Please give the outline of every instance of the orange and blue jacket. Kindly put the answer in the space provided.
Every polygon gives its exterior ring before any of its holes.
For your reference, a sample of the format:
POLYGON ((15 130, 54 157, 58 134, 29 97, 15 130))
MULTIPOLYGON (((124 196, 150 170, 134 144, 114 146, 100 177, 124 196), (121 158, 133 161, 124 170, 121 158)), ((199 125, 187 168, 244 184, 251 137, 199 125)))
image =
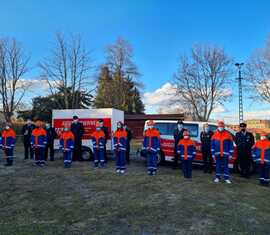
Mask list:
POLYGON ((211 151, 212 155, 223 157, 227 157, 232 156, 234 150, 233 141, 232 135, 227 131, 225 130, 221 132, 222 131, 217 130, 212 137, 211 142, 211 151))
POLYGON ((32 146, 36 148, 45 148, 45 147, 47 143, 47 137, 46 137, 47 135, 46 130, 42 128, 36 128, 32 131, 31 140, 30 142, 32 146))
POLYGON ((186 160, 193 160, 195 158, 196 154, 196 147, 194 141, 193 141, 190 139, 182 139, 178 142, 177 149, 177 153, 180 155, 181 159, 186 160))
POLYGON ((2 132, 1 143, 1 147, 5 149, 13 149, 15 145, 16 135, 15 131, 14 130, 10 128, 11 129, 5 130, 2 132))
POLYGON ((124 130, 120 128, 119 128, 114 132, 113 137, 113 149, 116 150, 122 151, 126 151, 127 143, 127 132, 124 130))
POLYGON ((159 131, 155 128, 151 128, 153 129, 147 129, 144 133, 143 147, 142 150, 144 150, 152 152, 156 152, 160 150, 160 135, 159 131))
POLYGON ((254 146, 253 145, 252 151, 252 155, 255 162, 262 164, 267 163, 265 164, 270 164, 270 141, 268 140, 258 140, 254 146))
POLYGON ((59 141, 60 145, 60 150, 61 148, 64 152, 68 152, 73 150, 74 148, 74 136, 72 132, 70 131, 65 131, 61 133, 59 141))
POLYGON ((93 145, 93 149, 95 150, 100 149, 104 149, 105 144, 105 140, 106 140, 104 132, 101 130, 97 131, 97 130, 93 132, 91 136, 92 141, 93 145))

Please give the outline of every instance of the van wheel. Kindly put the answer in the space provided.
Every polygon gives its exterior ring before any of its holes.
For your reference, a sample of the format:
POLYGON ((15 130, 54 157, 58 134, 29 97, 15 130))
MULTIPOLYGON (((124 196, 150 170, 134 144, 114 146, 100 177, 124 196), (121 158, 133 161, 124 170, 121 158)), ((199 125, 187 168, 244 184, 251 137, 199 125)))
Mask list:
POLYGON ((257 172, 257 167, 256 162, 252 161, 250 171, 252 174, 256 174, 257 172))
POLYGON ((163 153, 164 152, 159 151, 157 155, 157 165, 163 165, 165 162, 165 157, 163 153))
POLYGON ((239 165, 238 160, 236 160, 233 167, 233 171, 236 173, 240 173, 241 168, 240 167, 240 163, 239 165))
POLYGON ((93 159, 93 154, 91 150, 92 149, 86 149, 86 148, 82 150, 82 159, 85 161, 92 161, 93 159))
MULTIPOLYGON (((239 162, 237 160, 234 164, 233 170, 235 171, 233 172, 240 173, 241 171, 241 167, 239 162)), ((256 163, 255 163, 252 161, 250 165, 250 172, 251 174, 256 173, 256 163)))

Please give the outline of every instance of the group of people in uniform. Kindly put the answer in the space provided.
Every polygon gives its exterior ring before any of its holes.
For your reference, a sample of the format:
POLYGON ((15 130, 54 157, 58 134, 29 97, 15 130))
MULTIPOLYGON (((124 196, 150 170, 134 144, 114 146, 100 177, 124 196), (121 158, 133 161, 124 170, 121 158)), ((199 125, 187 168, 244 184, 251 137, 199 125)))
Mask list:
MULTIPOLYGON (((49 123, 44 124, 41 120, 37 120, 34 125, 31 119, 27 119, 26 124, 23 126, 22 131, 24 147, 24 159, 26 160, 30 158, 35 160, 35 164, 42 167, 46 165, 46 160, 54 161, 54 141, 58 137, 60 149, 63 153, 64 167, 68 168, 72 166, 72 161, 82 161, 82 139, 84 132, 83 124, 79 120, 78 116, 74 116, 71 125, 65 123, 62 130, 58 135, 54 127, 49 123)), ((127 126, 121 122, 117 122, 117 129, 113 134, 113 141, 114 145, 113 147, 117 161, 116 162, 116 173, 124 173, 126 166, 130 161, 130 142, 132 138, 132 133, 127 126)), ((104 126, 103 118, 96 122, 96 130, 92 133, 91 138, 93 144, 94 162, 94 167, 104 167, 107 160, 107 156, 106 145, 110 135, 108 128, 104 126)), ((13 153, 16 137, 15 131, 12 129, 10 124, 7 124, 2 134, 1 142, 1 146, 5 153, 7 161, 7 166, 11 166, 13 162, 13 153)))
MULTIPOLYGON (((224 121, 219 121, 217 129, 213 131, 206 122, 204 125, 203 130, 200 134, 201 146, 205 173, 212 173, 213 161, 216 165, 214 182, 217 183, 221 181, 222 177, 226 183, 231 184, 229 168, 229 161, 233 157, 234 151, 237 151, 237 160, 240 167, 240 173, 242 177, 249 178, 251 165, 254 161, 258 165, 260 174, 260 184, 264 186, 269 186, 270 160, 270 142, 265 134, 261 134, 261 139, 256 142, 253 134, 247 131, 247 126, 244 122, 240 124, 240 131, 234 136, 226 129, 224 121)), ((54 128, 47 122, 43 128, 43 122, 39 120, 34 123, 29 119, 22 129, 23 138, 25 153, 25 159, 29 159, 29 153, 31 159, 35 158, 35 164, 38 166, 44 166, 50 155, 50 161, 54 161, 54 142, 55 138, 59 137, 59 145, 63 153, 64 167, 70 168, 73 161, 82 160, 82 137, 84 133, 83 125, 75 115, 71 126, 65 125, 62 132, 58 136, 54 128)), ((192 163, 196 155, 197 151, 195 142, 191 139, 189 130, 185 129, 183 121, 177 121, 177 127, 173 132, 175 143, 174 149, 175 153, 174 162, 174 167, 178 167, 179 160, 181 161, 182 171, 185 178, 192 179, 192 163)), ((121 174, 125 173, 127 163, 129 163, 130 142, 132 137, 132 133, 124 123, 118 122, 116 131, 112 133, 113 149, 116 160, 116 172, 121 174)), ((155 122, 151 120, 147 122, 143 140, 141 153, 145 155, 147 160, 147 173, 154 176, 157 172, 157 157, 160 150, 160 135, 159 131, 155 126, 155 122)), ((96 128, 91 137, 93 145, 94 163, 95 168, 99 167, 103 168, 107 162, 106 147, 106 143, 110 136, 108 128, 104 126, 102 118, 96 124, 96 128)), ((13 163, 13 155, 16 138, 16 133, 12 128, 10 123, 7 123, 2 133, 0 145, 3 150, 7 162, 5 166, 11 166, 13 163)))
POLYGON ((57 137, 59 137, 59 142, 64 151, 65 152, 72 149, 73 154, 71 154, 73 161, 82 160, 82 137, 84 133, 84 129, 82 124, 77 116, 74 116, 71 126, 65 125, 63 128, 63 132, 58 136, 54 127, 52 127, 50 123, 46 123, 44 128, 44 124, 41 120, 37 120, 34 125, 31 119, 27 119, 26 124, 23 126, 22 131, 24 147, 24 158, 25 160, 29 159, 29 153, 30 155, 30 159, 35 159, 37 165, 41 166, 45 166, 45 161, 47 161, 50 156, 50 161, 54 161, 54 142, 57 137))
MULTIPOLYGON (((239 164, 240 174, 242 177, 249 178, 251 173, 250 171, 251 165, 255 162, 259 168, 260 176, 259 181, 262 186, 269 186, 270 156, 270 142, 267 138, 267 134, 261 134, 260 140, 255 143, 255 139, 252 133, 247 131, 247 126, 244 122, 240 124, 240 131, 234 136, 227 130, 225 128, 225 123, 219 120, 217 129, 213 131, 206 122, 204 125, 203 130, 200 134, 202 157, 203 155, 204 172, 212 174, 213 161, 216 165, 214 182, 219 183, 223 177, 224 181, 231 185, 231 181, 229 169, 229 162, 233 157, 234 152, 237 151, 237 164, 239 164)), ((182 171, 185 178, 192 178, 192 162, 196 155, 196 144, 190 137, 190 132, 186 129, 185 130, 183 121, 177 121, 177 127, 173 132, 175 145, 174 148, 175 153, 174 162, 174 168, 178 168, 178 162, 181 161, 182 171)), ((156 174, 157 166, 157 155, 160 150, 160 132, 155 128, 155 124, 152 120, 147 123, 148 129, 144 132, 143 152, 147 157, 147 162, 148 174, 152 175, 156 174)))
MULTIPOLYGON (((116 159, 116 173, 124 174, 126 169, 126 164, 130 163, 130 142, 132 138, 132 134, 126 125, 121 122, 118 122, 116 131, 112 133, 113 147, 114 154, 116 159)), ((95 168, 99 167, 103 168, 107 160, 106 157, 106 142, 110 135, 106 136, 103 127, 98 121, 96 124, 96 130, 93 132, 91 137, 93 145, 94 155, 94 166, 95 168)))

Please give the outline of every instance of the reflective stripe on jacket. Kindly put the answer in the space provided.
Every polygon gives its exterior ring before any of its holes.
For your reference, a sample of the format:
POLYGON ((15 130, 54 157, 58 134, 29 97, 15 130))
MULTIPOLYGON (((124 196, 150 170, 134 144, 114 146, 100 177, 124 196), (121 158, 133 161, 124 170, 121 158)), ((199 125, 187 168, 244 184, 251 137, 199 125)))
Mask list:
POLYGON ((74 149, 74 136, 72 132, 70 131, 66 131, 62 133, 59 140, 60 144, 60 148, 64 151, 70 151, 74 149))
POLYGON ((252 151, 252 155, 255 162, 259 162, 259 163, 263 164, 265 163, 270 164, 270 141, 268 140, 258 140, 254 146, 253 145, 252 151))
POLYGON ((14 130, 10 128, 11 129, 5 130, 2 132, 1 145, 4 148, 14 148, 16 138, 16 134, 14 130))
POLYGON ((39 127, 35 128, 32 132, 31 141, 31 145, 32 145, 37 148, 39 148, 39 147, 43 148, 45 147, 47 142, 46 139, 47 134, 45 130, 46 129, 41 128, 37 128, 39 127))
POLYGON ((113 146, 114 150, 119 150, 126 151, 127 143, 127 132, 125 130, 121 129, 117 129, 113 135, 113 146))
POLYGON ((144 134, 143 147, 144 150, 153 151, 151 152, 156 152, 160 150, 160 135, 159 131, 155 128, 151 128, 153 129, 147 129, 144 134))
POLYGON ((179 141, 177 147, 177 153, 181 155, 179 156, 185 160, 192 159, 194 159, 196 155, 196 149, 194 141, 193 141, 190 139, 183 139, 179 141))
POLYGON ((212 137, 211 142, 211 151, 212 155, 218 155, 222 157, 224 156, 229 157, 227 156, 232 155, 234 150, 233 141, 232 135, 227 131, 226 130, 222 131, 223 132, 217 130, 212 137))
POLYGON ((104 149, 106 139, 105 141, 105 135, 103 131, 101 130, 98 131, 94 131, 92 135, 91 136, 92 141, 93 145, 93 148, 96 149, 104 149))

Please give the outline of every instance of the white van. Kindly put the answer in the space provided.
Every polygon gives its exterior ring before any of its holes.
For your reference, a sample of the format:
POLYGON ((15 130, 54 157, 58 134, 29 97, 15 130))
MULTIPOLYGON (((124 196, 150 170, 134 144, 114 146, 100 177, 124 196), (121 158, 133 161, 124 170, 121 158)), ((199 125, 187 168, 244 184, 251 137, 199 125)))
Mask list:
MULTIPOLYGON (((96 128, 96 122, 100 119, 102 119, 109 132, 109 139, 106 147, 109 152, 112 148, 111 137, 111 133, 117 129, 117 122, 124 122, 124 113, 123 111, 111 108, 105 108, 103 109, 76 109, 54 110, 52 112, 52 124, 58 134, 63 130, 64 125, 71 125, 74 115, 79 116, 79 121, 83 123, 85 133, 84 133, 82 141, 82 149, 83 153, 82 156, 84 160, 90 160, 93 155, 93 151, 92 142, 90 139, 93 132, 96 128)), ((57 139, 55 142, 55 148, 58 149, 59 147, 59 142, 57 139)))
MULTIPOLYGON (((160 164, 166 161, 173 161, 174 157, 174 137, 173 135, 174 131, 177 127, 177 121, 175 120, 153 120, 155 123, 155 127, 159 130, 161 137, 161 150, 159 154, 158 155, 158 163, 160 164)), ((200 134, 203 130, 203 126, 206 122, 188 121, 183 121, 184 129, 185 129, 189 130, 191 138, 191 139, 195 141, 196 145, 197 152, 196 156, 193 163, 202 164, 203 160, 201 151, 201 147, 200 134)), ((216 131, 217 127, 217 123, 207 122, 208 123, 210 130, 215 131, 216 131)), ((236 150, 234 154, 234 155, 229 165, 232 168, 234 165, 235 161, 237 157, 236 150)), ((228 128, 226 128, 234 137, 236 132, 228 128)), ((148 120, 147 122, 146 120, 144 129, 146 129, 146 127, 148 120)))

